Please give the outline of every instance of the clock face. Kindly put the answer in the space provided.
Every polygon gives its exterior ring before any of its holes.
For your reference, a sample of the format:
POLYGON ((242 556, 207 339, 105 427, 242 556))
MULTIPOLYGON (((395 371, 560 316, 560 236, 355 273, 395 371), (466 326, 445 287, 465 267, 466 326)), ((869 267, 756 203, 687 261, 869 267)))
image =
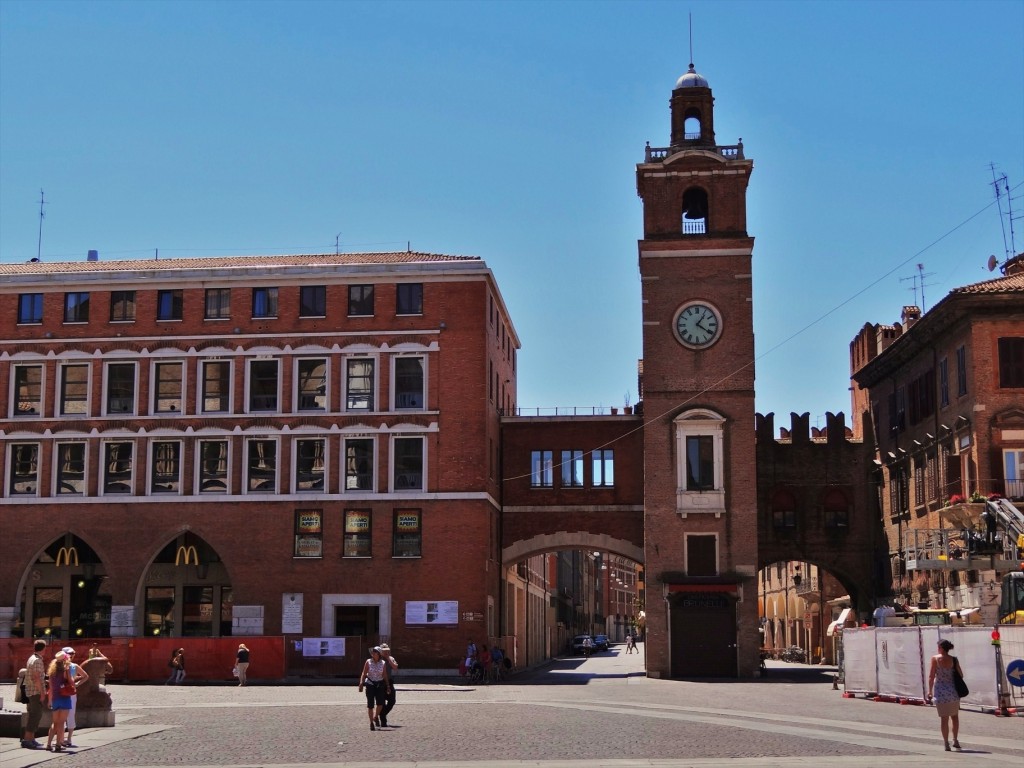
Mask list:
POLYGON ((677 338, 685 346, 695 349, 702 349, 710 346, 718 340, 722 327, 721 317, 717 310, 710 305, 702 302, 690 302, 682 307, 676 316, 674 328, 677 338))

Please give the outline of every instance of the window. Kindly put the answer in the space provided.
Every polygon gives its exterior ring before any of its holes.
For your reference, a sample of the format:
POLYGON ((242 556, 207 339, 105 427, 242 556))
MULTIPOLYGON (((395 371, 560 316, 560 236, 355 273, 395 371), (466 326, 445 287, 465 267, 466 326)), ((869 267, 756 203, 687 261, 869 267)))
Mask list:
POLYGON ((106 411, 107 415, 120 414, 133 414, 135 410, 135 363, 109 363, 106 368, 106 411))
POLYGON ((949 405, 949 382, 948 359, 943 357, 939 364, 940 407, 945 407, 949 405))
POLYGON ((412 490, 422 490, 424 486, 423 479, 423 448, 424 442, 422 437, 395 437, 393 444, 393 490, 401 491, 412 490))
POLYGON ((230 318, 230 302, 231 292, 229 288, 213 288, 205 290, 205 304, 204 319, 226 319, 230 318))
POLYGON ((181 443, 174 441, 154 441, 152 445, 150 494, 176 494, 180 492, 181 470, 181 443))
POLYGON ((394 515, 393 558, 422 557, 422 514, 420 509, 396 509, 394 515))
POLYGON ((346 409, 374 411, 374 359, 348 359, 346 366, 346 409))
POLYGON ((136 318, 136 291, 112 291, 110 303, 110 322, 134 322, 136 318))
POLYGON ((39 445, 35 443, 14 443, 10 445, 10 467, 8 487, 8 496, 36 496, 38 492, 39 478, 39 445))
POLYGON ((713 534, 685 534, 686 544, 686 574, 691 577, 697 577, 718 576, 717 546, 717 536, 713 534))
POLYGON ((320 358, 318 359, 301 359, 297 361, 297 374, 298 388, 296 410, 301 411, 325 411, 328 405, 327 388, 327 359, 320 358))
POLYGON ((794 496, 788 490, 778 490, 773 494, 771 507, 773 528, 778 529, 792 529, 796 527, 796 504, 794 496))
POLYGON ((583 451, 574 449, 572 450, 563 450, 561 453, 561 483, 562 487, 582 487, 584 483, 583 476, 583 451))
POLYGON ((849 526, 849 504, 845 495, 841 490, 833 489, 827 492, 824 501, 824 516, 825 528, 833 530, 846 530, 849 526))
POLYGON ((228 440, 201 440, 198 445, 199 470, 198 474, 199 488, 199 493, 225 494, 230 492, 228 470, 228 440))
POLYGON ((592 481, 594 487, 610 487, 614 486, 614 457, 613 450, 609 449, 599 449, 592 452, 592 481))
POLYGON ((58 443, 56 454, 56 495, 84 495, 86 491, 85 472, 86 444, 81 442, 74 443, 58 443))
POLYGON ((345 440, 344 475, 344 491, 374 491, 374 442, 372 438, 350 438, 345 440))
POLYGON ((132 485, 134 442, 109 442, 103 444, 103 495, 128 494, 132 493, 132 485))
POLYGON ((397 283, 396 315, 415 315, 422 314, 423 306, 423 287, 421 283, 397 283))
POLYGON ((999 376, 999 388, 1024 388, 1024 337, 1018 338, 998 338, 999 376))
POLYGON ((326 286, 319 286, 304 286, 300 287, 299 301, 299 317, 326 317, 326 286))
POLYGON ((910 424, 916 424, 935 413, 935 377, 933 369, 930 369, 908 383, 907 394, 910 424))
POLYGON ((297 558, 322 558, 323 512, 319 509, 303 509, 295 511, 295 539, 293 556, 297 558))
POLYGON ((957 392, 958 396, 966 395, 968 390, 967 377, 967 368, 966 347, 962 346, 958 348, 956 353, 957 359, 958 391, 957 392))
POLYGON ((43 294, 39 293, 32 293, 28 294, 19 294, 17 324, 38 324, 42 322, 43 314, 43 294))
POLYGON ((553 487, 553 453, 549 450, 536 450, 531 452, 531 487, 553 487))
POLYGON ((350 285, 348 292, 348 316, 372 316, 374 313, 374 285, 350 285))
POLYGON ((939 481, 937 461, 937 457, 935 451, 930 451, 927 455, 925 461, 925 478, 927 501, 934 501, 938 499, 939 495, 939 481))
POLYGON ((180 413, 182 409, 182 398, 184 371, 184 365, 180 362, 155 363, 154 370, 155 385, 153 410, 157 413, 180 413))
POLYGON ((1004 495, 1008 498, 1016 500, 1024 499, 1024 449, 1007 449, 1003 451, 1004 475, 1004 495))
POLYGON ((725 513, 723 446, 725 419, 715 412, 704 409, 697 409, 678 415, 674 422, 676 431, 675 436, 677 512, 684 515, 692 513, 713 513, 717 516, 725 513))
POLYGON ((80 415, 88 415, 89 379, 89 364, 67 364, 60 367, 60 396, 59 411, 61 416, 80 415))
POLYGON ((278 411, 278 360, 254 360, 249 363, 249 412, 278 411))
POLYGON ((87 292, 66 292, 64 299, 64 323, 84 323, 89 321, 89 296, 91 295, 87 292))
POLYGON ((230 405, 230 363, 226 361, 205 361, 201 363, 202 379, 201 408, 203 413, 225 413, 229 411, 230 405))
POLYGON ((278 314, 278 288, 274 287, 253 288, 252 299, 252 318, 276 318, 278 314))
POLYGON ((925 502, 924 496, 925 480, 925 469, 927 461, 925 455, 921 455, 914 458, 913 468, 914 490, 914 505, 921 508, 925 502))
POLYGON ((266 439, 255 439, 247 441, 247 492, 252 493, 275 493, 277 489, 277 441, 266 439))
POLYGON ((296 492, 323 492, 325 488, 325 461, 326 443, 325 439, 297 439, 294 445, 294 460, 295 464, 294 479, 296 492))
POLYGON ((181 289, 175 289, 171 290, 159 290, 157 293, 157 320, 161 321, 174 320, 181 320, 183 316, 183 293, 181 289))
POLYGON ((371 536, 371 510, 367 509, 345 510, 344 525, 344 534, 343 557, 371 557, 372 553, 371 536))
POLYGON ((424 359, 420 357, 398 357, 394 359, 395 382, 395 409, 421 409, 425 408, 424 383, 424 359))
POLYGON ((13 383, 14 389, 14 417, 25 416, 36 416, 42 413, 42 397, 43 365, 15 365, 14 370, 13 383))

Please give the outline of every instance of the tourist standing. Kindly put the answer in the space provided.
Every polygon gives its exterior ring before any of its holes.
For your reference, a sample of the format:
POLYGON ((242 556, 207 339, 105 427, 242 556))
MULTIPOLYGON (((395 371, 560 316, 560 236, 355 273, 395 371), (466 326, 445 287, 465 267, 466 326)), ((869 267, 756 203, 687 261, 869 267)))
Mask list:
POLYGON ((358 687, 359 693, 365 691, 371 732, 376 730, 376 725, 381 725, 380 718, 390 686, 386 663, 382 657, 382 651, 380 646, 374 646, 370 652, 370 656, 364 664, 360 677, 358 687))
POLYGON ((953 643, 945 638, 938 643, 938 653, 931 658, 927 698, 933 701, 940 719, 940 731, 943 737, 945 751, 951 751, 949 738, 950 722, 952 720, 952 747, 958 750, 962 747, 958 740, 960 699, 954 681, 954 673, 963 674, 957 658, 948 654, 954 647, 953 643))
POLYGON ((45 640, 36 640, 34 644, 34 652, 29 658, 26 665, 25 684, 25 694, 27 710, 27 719, 26 726, 21 743, 21 747, 29 749, 38 749, 43 746, 34 738, 42 718, 43 708, 42 697, 45 691, 45 680, 46 668, 44 656, 47 645, 45 640))
POLYGON ((67 735, 63 743, 64 747, 74 747, 72 740, 73 733, 76 727, 77 697, 77 688, 89 679, 89 676, 80 665, 74 662, 76 651, 71 647, 65 647, 61 650, 67 657, 67 666, 76 691, 71 696, 71 706, 66 721, 67 735))
POLYGON ((51 712, 51 723, 48 733, 46 751, 63 752, 64 731, 72 704, 71 697, 75 693, 74 683, 71 679, 68 656, 61 650, 55 656, 48 669, 48 699, 51 712), (56 737, 56 744, 52 743, 56 737))

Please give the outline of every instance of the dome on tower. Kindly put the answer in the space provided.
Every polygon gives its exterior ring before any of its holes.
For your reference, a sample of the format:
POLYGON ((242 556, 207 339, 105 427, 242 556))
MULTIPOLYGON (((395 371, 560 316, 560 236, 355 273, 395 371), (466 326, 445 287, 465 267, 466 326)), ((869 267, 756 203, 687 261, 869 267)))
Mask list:
POLYGON ((693 63, 690 63, 688 71, 678 79, 675 88, 675 89, 696 87, 709 88, 708 81, 700 74, 695 71, 693 63))

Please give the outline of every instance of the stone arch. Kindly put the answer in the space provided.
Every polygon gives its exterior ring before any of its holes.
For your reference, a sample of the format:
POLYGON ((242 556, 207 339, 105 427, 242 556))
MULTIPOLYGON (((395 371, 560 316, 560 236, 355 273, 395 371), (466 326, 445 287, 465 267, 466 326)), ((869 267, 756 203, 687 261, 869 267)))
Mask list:
POLYGON ((546 552, 573 549, 605 551, 628 558, 638 563, 644 563, 644 554, 643 547, 632 542, 614 537, 607 534, 594 534, 578 531, 560 531, 549 534, 543 534, 515 542, 501 550, 503 567, 508 567, 532 556, 546 552))

